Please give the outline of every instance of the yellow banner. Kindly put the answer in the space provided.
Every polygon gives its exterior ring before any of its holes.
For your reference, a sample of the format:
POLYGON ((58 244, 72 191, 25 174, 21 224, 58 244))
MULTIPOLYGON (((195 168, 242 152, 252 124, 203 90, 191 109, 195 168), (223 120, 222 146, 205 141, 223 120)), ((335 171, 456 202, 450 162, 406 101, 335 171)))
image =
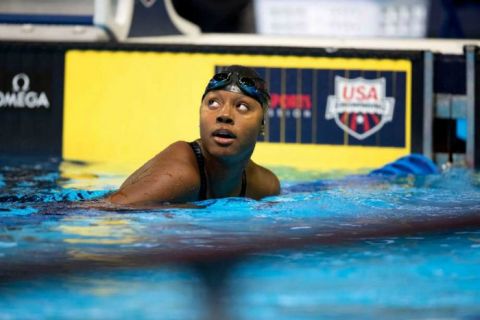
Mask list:
POLYGON ((171 143, 178 140, 193 140, 199 137, 199 110, 201 95, 216 66, 236 64, 265 68, 292 68, 321 70, 334 69, 385 72, 402 72, 405 76, 405 81, 404 142, 402 147, 363 146, 346 142, 340 145, 329 144, 264 142, 258 143, 253 157, 256 162, 272 167, 285 166, 303 170, 356 170, 360 168, 375 168, 406 154, 410 154, 411 116, 411 62, 406 60, 333 58, 313 57, 213 54, 72 50, 66 54, 64 117, 63 154, 64 159, 88 161, 102 163, 127 163, 134 167, 141 165, 171 143))

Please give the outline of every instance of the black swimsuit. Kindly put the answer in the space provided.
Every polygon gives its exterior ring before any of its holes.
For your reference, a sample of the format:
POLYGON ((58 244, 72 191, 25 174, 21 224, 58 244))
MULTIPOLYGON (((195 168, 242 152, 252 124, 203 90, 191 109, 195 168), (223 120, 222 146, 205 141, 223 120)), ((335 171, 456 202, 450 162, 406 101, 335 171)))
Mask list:
MULTIPOLYGON (((203 200, 207 199, 207 190, 208 186, 207 183, 207 179, 205 171, 205 163, 202 151, 200 146, 197 141, 194 141, 189 143, 189 144, 193 151, 195 155, 199 170, 201 182, 199 193, 199 200, 203 200)), ((245 197, 247 185, 246 173, 243 169, 242 178, 242 182, 241 191, 238 197, 245 197)))

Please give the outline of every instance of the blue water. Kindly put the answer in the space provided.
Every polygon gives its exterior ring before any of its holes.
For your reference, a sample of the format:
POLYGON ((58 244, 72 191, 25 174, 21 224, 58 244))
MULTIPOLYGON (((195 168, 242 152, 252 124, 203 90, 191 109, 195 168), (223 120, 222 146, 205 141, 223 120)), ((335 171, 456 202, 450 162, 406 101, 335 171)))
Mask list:
POLYGON ((453 169, 438 175, 386 179, 361 176, 348 176, 334 179, 316 174, 309 181, 304 173, 280 169, 283 191, 280 196, 257 201, 235 198, 198 203, 198 208, 161 208, 146 210, 122 210, 94 208, 81 204, 106 194, 123 180, 124 174, 95 172, 88 164, 70 163, 68 167, 78 169, 83 174, 69 174, 58 160, 4 161, 0 173, 0 319, 64 318, 69 319, 315 319, 480 319, 480 228, 468 226, 416 232, 411 219, 429 219, 433 222, 446 218, 453 220, 480 212, 480 174, 462 169, 453 169), (408 224, 411 232, 378 237, 371 225, 384 230, 403 223, 408 224), (366 230, 365 236, 345 240, 345 230, 352 234, 366 230))

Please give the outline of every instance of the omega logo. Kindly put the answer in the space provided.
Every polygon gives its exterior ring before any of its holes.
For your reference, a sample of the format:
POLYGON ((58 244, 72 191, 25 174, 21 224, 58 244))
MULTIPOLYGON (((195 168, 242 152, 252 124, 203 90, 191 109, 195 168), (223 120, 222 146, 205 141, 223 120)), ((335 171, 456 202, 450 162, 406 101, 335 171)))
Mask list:
POLYGON ((23 73, 19 73, 13 77, 12 82, 12 86, 13 92, 6 92, 0 91, 0 108, 25 108, 32 109, 41 108, 50 109, 50 103, 48 98, 45 92, 41 92, 39 93, 30 89, 30 80, 27 74, 23 73))

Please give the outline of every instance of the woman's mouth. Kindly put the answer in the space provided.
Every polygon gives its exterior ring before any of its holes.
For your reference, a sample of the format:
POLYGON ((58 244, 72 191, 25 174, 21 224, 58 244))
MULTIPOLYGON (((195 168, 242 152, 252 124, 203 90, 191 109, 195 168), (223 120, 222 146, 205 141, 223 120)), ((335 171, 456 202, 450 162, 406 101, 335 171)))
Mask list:
POLYGON ((233 142, 236 138, 236 136, 234 133, 227 129, 217 129, 219 130, 215 130, 212 134, 214 141, 221 145, 227 146, 233 143, 233 142))

